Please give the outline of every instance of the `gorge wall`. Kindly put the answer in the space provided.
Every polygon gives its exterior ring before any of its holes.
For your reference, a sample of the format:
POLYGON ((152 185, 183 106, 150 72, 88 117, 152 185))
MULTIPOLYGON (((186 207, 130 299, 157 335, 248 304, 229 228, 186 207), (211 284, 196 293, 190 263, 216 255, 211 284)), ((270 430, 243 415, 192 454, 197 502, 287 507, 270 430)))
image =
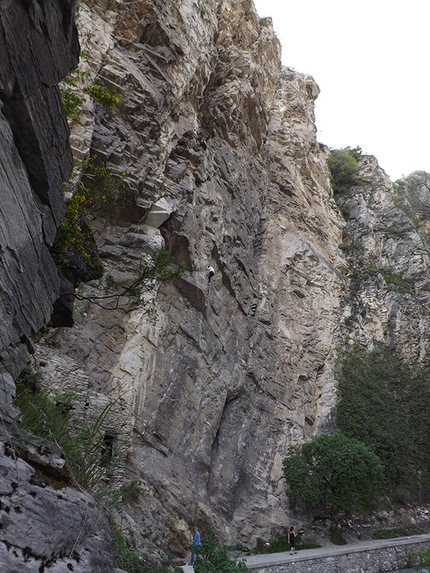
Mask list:
MULTIPOLYGON (((125 180, 136 196, 136 207, 95 221, 100 255, 110 274, 121 283, 136 270, 148 244, 166 244, 179 262, 184 260, 191 273, 174 285, 162 285, 157 294, 158 318, 154 321, 141 310, 126 312, 107 311, 85 302, 75 312, 75 328, 49 334, 39 352, 47 379, 51 365, 68 360, 60 386, 69 388, 76 383, 66 372, 78 372, 88 381, 87 396, 97 403, 101 394, 123 400, 132 434, 126 472, 151 493, 140 509, 147 535, 160 539, 167 523, 177 539, 168 543, 177 550, 188 545, 190 525, 197 521, 204 531, 216 526, 226 540, 245 540, 288 525, 290 519, 282 481, 281 461, 288 446, 331 424, 334 344, 342 311, 339 300, 345 288, 346 265, 339 248, 344 223, 333 201, 326 164, 327 151, 315 141, 314 102, 319 90, 313 79, 280 67, 280 47, 269 21, 261 25, 251 2, 186 2, 167 8, 164 3, 110 4, 102 14, 95 4, 81 10, 80 22, 91 32, 89 70, 120 95, 123 104, 113 114, 98 106, 83 113, 83 124, 72 135, 72 148, 100 157, 114 173, 126 172, 125 180), (216 274, 208 286, 206 266, 213 265, 216 274)), ((56 384, 62 372, 57 366, 51 374, 56 384)))
POLYGON ((63 454, 57 446, 18 428, 19 411, 11 404, 15 393, 14 380, 29 359, 29 353, 34 351, 34 335, 50 321, 60 289, 60 276, 50 253, 58 225, 64 214, 63 182, 71 174, 73 159, 69 144, 69 131, 57 85, 78 63, 79 45, 74 19, 74 2, 65 0, 29 1, 3 0, 0 4, 0 219, 0 532, 0 568, 3 573, 22 571, 55 571, 96 572, 117 571, 113 557, 106 513, 90 495, 78 489, 66 467, 63 454), (61 490, 52 486, 53 481, 62 484, 61 490))
MULTIPOLYGON (((186 0, 168 3, 157 0, 89 0, 81 5, 78 20, 82 50, 89 56, 81 59, 76 91, 85 99, 80 124, 71 124, 71 149, 80 162, 94 156, 125 182, 134 204, 119 203, 93 220, 94 234, 106 272, 119 286, 130 284, 147 252, 164 245, 191 271, 173 284, 161 284, 153 295, 157 318, 142 308, 108 310, 83 298, 75 304, 73 328, 49 328, 38 341, 32 364, 51 387, 79 395, 76 406, 97 415, 110 402, 115 403, 105 429, 128 443, 118 478, 136 484, 148 493, 122 511, 122 526, 133 531, 139 544, 154 550, 167 546, 176 555, 186 554, 192 525, 197 523, 204 532, 218 528, 224 541, 253 545, 255 538, 281 534, 294 518, 282 479, 282 460, 290 446, 334 426, 335 396, 334 363, 338 344, 349 340, 397 342, 417 360, 426 357, 430 319, 428 311, 429 261, 425 222, 428 193, 425 174, 417 173, 403 184, 402 203, 396 202, 393 185, 372 156, 361 160, 362 186, 342 199, 342 213, 333 198, 327 165, 328 149, 317 141, 313 106, 320 90, 313 78, 280 66, 280 47, 270 19, 258 19, 252 0, 186 0), (89 76, 119 93, 122 104, 113 112, 94 102, 83 91, 89 76), (388 269, 407 280, 410 288, 401 292, 386 281, 382 272, 358 278, 358 271, 368 268, 388 269), (408 216, 406 206, 423 204, 419 224, 408 216), (207 265, 216 270, 209 285, 207 265)), ((23 121, 12 137, 16 114, 5 115, 4 132, 15 161, 24 163, 20 181, 10 183, 7 196, 25 193, 31 200, 17 197, 12 213, 2 212, 2 234, 24 203, 28 208, 24 252, 35 252, 34 275, 19 268, 27 260, 17 247, 2 250, 2 282, 12 277, 3 308, 11 305, 17 317, 11 328, 11 312, 4 311, 1 343, 5 358, 15 365, 4 373, 9 395, 27 356, 17 359, 15 352, 49 321, 59 290, 59 278, 48 252, 63 211, 59 182, 70 174, 71 161, 65 140, 56 84, 74 64, 77 50, 69 34, 69 54, 51 80, 54 103, 47 97, 37 106, 50 112, 52 125, 41 120, 52 139, 48 143, 51 184, 35 169, 42 164, 20 142, 29 126, 23 121)), ((105 284, 102 279, 79 287, 79 297, 103 295, 105 284)), ((42 8, 33 0, 33 27, 37 33, 42 8)), ((1 245, 13 245, 19 238, 12 230, 1 245)), ((76 167, 75 178, 85 178, 85 161, 76 167)), ((1 167, 8 174, 12 163, 8 156, 1 167)), ((62 14, 63 27, 71 12, 62 14)), ((51 0, 53 13, 60 5, 51 0)), ((30 112, 32 130, 36 121, 30 112)))

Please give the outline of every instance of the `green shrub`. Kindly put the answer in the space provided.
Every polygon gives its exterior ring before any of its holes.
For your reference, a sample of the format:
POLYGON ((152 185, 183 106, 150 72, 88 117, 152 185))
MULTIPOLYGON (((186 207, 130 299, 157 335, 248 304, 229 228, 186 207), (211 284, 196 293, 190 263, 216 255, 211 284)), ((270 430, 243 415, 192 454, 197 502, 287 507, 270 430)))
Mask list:
POLYGON ((121 486, 120 491, 123 503, 130 504, 137 502, 141 496, 147 496, 149 492, 148 490, 140 486, 136 481, 133 480, 128 483, 121 486))
POLYGON ((62 102, 67 118, 76 123, 80 124, 82 119, 80 113, 82 104, 84 100, 75 93, 71 88, 67 87, 67 88, 60 89, 60 91, 62 102))
POLYGON ((412 561, 420 567, 426 567, 430 566, 430 548, 424 548, 426 549, 421 549, 415 552, 411 552, 407 553, 408 560, 412 561))
POLYGON ((344 545, 348 544, 342 533, 342 531, 338 525, 335 525, 331 526, 329 531, 330 539, 331 542, 336 545, 344 545))
POLYGON ((244 573, 248 570, 245 564, 244 560, 238 561, 230 558, 228 548, 219 546, 219 537, 217 531, 212 531, 203 541, 199 554, 199 558, 194 561, 194 569, 195 573, 244 573))
POLYGON ((105 85, 100 82, 99 80, 95 80, 88 85, 84 90, 84 93, 88 94, 92 98, 94 102, 102 105, 108 110, 112 112, 116 110, 119 106, 121 104, 121 100, 119 94, 105 85))
POLYGON ((328 158, 328 164, 330 172, 330 178, 333 190, 335 194, 343 193, 347 191, 352 187, 361 185, 363 181, 359 174, 359 159, 361 155, 361 150, 359 147, 352 149, 347 147, 342 149, 337 149, 331 150, 330 156, 328 158))
MULTIPOLYGON (((76 286, 83 282, 102 278, 104 271, 93 235, 92 220, 103 211, 114 208, 116 204, 124 207, 132 198, 124 181, 124 174, 113 175, 106 166, 92 156, 84 165, 85 171, 82 181, 66 203, 66 213, 58 229, 55 241, 51 251, 54 259, 64 275, 76 286)), ((143 255, 141 265, 134 278, 129 284, 119 286, 113 277, 108 275, 100 286, 105 290, 104 294, 92 296, 81 295, 76 292, 72 293, 75 298, 98 304, 109 310, 124 308, 128 310, 133 306, 147 307, 147 312, 151 314, 152 308, 147 294, 153 291, 157 282, 172 282, 185 274, 186 268, 184 263, 177 265, 170 251, 161 248, 143 255)))
POLYGON ((21 428, 26 430, 37 436, 47 439, 55 443, 63 449, 66 461, 77 482, 83 487, 96 493, 102 494, 105 488, 106 482, 116 467, 118 459, 116 455, 103 461, 103 450, 105 446, 104 433, 102 428, 108 417, 113 403, 109 404, 102 412, 95 422, 89 422, 73 413, 72 402, 73 396, 69 394, 57 395, 52 393, 42 385, 39 375, 29 366, 26 366, 16 381, 16 396, 15 403, 21 411, 21 428))
POLYGON ((80 300, 86 300, 96 304, 108 310, 112 310, 120 308, 129 310, 137 307, 145 309, 147 313, 154 317, 156 316, 156 311, 151 305, 153 300, 147 295, 155 290, 156 285, 160 282, 167 283, 173 282, 183 276, 187 271, 184 263, 177 265, 171 251, 161 248, 145 255, 142 259, 141 265, 134 278, 129 284, 125 285, 121 288, 110 275, 107 276, 104 287, 106 294, 93 296, 75 294, 75 297, 80 300))
POLYGON ((381 271, 385 281, 386 281, 387 285, 393 285, 397 291, 405 293, 413 294, 413 287, 410 281, 397 274, 390 270, 385 270, 385 269, 381 271))
POLYGON ((85 173, 81 182, 73 194, 66 202, 66 212, 58 229, 55 241, 51 251, 58 267, 62 269, 63 274, 76 284, 100 278, 103 276, 103 267, 98 255, 97 247, 94 240, 91 219, 102 211, 107 209, 118 200, 126 201, 130 198, 122 175, 118 176, 113 175, 104 164, 98 161, 96 157, 92 155, 84 164, 85 173))
POLYGON ((169 568, 159 564, 151 560, 138 555, 133 537, 132 532, 128 535, 123 531, 113 519, 110 519, 110 528, 114 554, 119 567, 128 573, 170 573, 169 568))
POLYGON ((386 529, 374 531, 372 535, 372 538, 377 540, 398 538, 399 537, 405 537, 413 535, 418 535, 423 533, 422 531, 417 529, 403 528, 393 528, 391 529, 386 529))
MULTIPOLYGON (((255 554, 266 554, 290 551, 291 547, 288 541, 288 535, 283 535, 276 539, 268 542, 260 538, 257 538, 256 547, 251 551, 255 554)), ((308 549, 312 549, 320 547, 320 545, 313 543, 302 543, 301 541, 300 534, 297 534, 296 541, 296 549, 299 550, 308 549)))

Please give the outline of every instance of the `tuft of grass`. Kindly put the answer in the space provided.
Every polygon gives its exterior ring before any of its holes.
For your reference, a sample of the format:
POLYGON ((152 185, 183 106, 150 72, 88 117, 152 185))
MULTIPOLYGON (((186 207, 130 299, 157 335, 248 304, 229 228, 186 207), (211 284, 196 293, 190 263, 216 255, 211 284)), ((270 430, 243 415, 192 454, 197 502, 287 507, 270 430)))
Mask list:
POLYGON ((269 26, 271 22, 271 18, 267 17, 262 17, 264 18, 260 18, 259 22, 260 26, 265 27, 269 26))
POLYGON ((113 405, 109 403, 104 409, 95 422, 90 423, 80 418, 73 412, 72 402, 73 394, 55 395, 43 386, 40 377, 28 364, 16 381, 17 393, 15 403, 21 411, 21 428, 35 435, 55 443, 63 450, 67 464, 75 479, 79 485, 99 495, 104 495, 107 483, 117 467, 120 450, 112 451, 112 455, 106 455, 106 438, 103 430, 113 405))
POLYGON ((329 534, 330 532, 330 539, 333 544, 338 545, 346 545, 347 543, 346 539, 343 536, 341 529, 337 525, 333 525, 330 529, 329 534))
POLYGON ((147 559, 143 558, 137 554, 134 540, 132 535, 127 535, 113 519, 110 519, 110 528, 114 554, 119 567, 128 573, 170 573, 169 568, 147 559))

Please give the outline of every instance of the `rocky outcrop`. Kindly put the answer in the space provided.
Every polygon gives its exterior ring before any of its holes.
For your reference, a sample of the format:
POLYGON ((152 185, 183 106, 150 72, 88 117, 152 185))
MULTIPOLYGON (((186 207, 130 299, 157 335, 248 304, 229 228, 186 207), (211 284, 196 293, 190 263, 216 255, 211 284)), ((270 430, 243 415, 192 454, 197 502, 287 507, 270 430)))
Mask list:
MULTIPOLYGON (((204 530, 215 526, 226 540, 252 544, 254 537, 275 534, 291 523, 291 515, 284 490, 281 462, 289 446, 333 425, 334 391, 333 362, 344 316, 342 300, 349 288, 348 267, 340 246, 345 223, 333 199, 326 162, 328 150, 317 143, 313 106, 319 90, 311 77, 280 67, 280 48, 269 20, 259 21, 251 1, 184 2, 167 7, 164 3, 143 1, 128 5, 109 1, 102 13, 94 2, 82 8, 80 21, 92 58, 81 66, 119 95, 123 103, 113 112, 87 99, 82 125, 72 130, 72 147, 81 158, 96 155, 114 174, 121 174, 135 197, 135 208, 117 209, 94 220, 98 246, 108 273, 121 285, 131 280, 148 248, 164 244, 191 273, 173 285, 161 285, 155 298, 158 317, 155 321, 142 309, 109 312, 84 300, 76 310, 74 330, 50 332, 38 352, 44 364, 61 363, 64 352, 75 366, 44 373, 47 380, 70 390, 76 382, 70 371, 80 372, 80 383, 87 378, 87 395, 104 395, 125 400, 132 445, 126 459, 126 476, 151 493, 125 516, 132 528, 141 531, 148 544, 167 544, 175 554, 186 551, 190 526, 197 521, 204 530), (208 285, 206 266, 213 265, 216 274, 208 285)), ((93 295, 104 285, 94 283, 80 294, 93 295)))
MULTIPOLYGON (((158 316, 155 321, 143 310, 107 311, 84 301, 76 311, 74 330, 50 332, 38 352, 44 363, 59 364, 54 373, 46 371, 45 378, 70 389, 76 382, 61 365, 65 351, 95 404, 98 394, 123 399, 132 443, 126 461, 126 478, 151 492, 134 507, 128 507, 124 519, 144 536, 147 547, 166 543, 177 554, 186 551, 190 526, 197 521, 204 531, 215 526, 226 540, 252 544, 256 536, 277 535, 293 519, 284 490, 281 462, 289 446, 333 427, 335 402, 334 362, 337 344, 346 337, 389 341, 414 337, 423 346, 428 317, 414 295, 393 290, 382 271, 391 268, 406 277, 419 271, 425 284, 427 248, 412 227, 401 249, 384 231, 386 217, 408 224, 404 214, 394 205, 392 185, 373 158, 363 158, 362 171, 366 184, 344 200, 342 216, 333 198, 326 162, 328 150, 316 142, 313 105, 319 89, 311 77, 280 67, 279 48, 270 20, 259 20, 250 1, 223 1, 185 2, 167 7, 164 3, 140 1, 131 6, 111 1, 102 13, 93 1, 81 11, 81 25, 93 58, 84 64, 95 78, 119 93, 123 104, 114 112, 87 100, 82 125, 72 131, 72 147, 81 158, 96 155, 113 173, 121 174, 135 197, 135 205, 102 215, 94 222, 99 249, 108 273, 121 285, 131 280, 147 250, 165 244, 191 271, 174 285, 160 285, 155 300, 158 316), (355 281, 352 242, 375 263, 379 274, 370 281, 355 281), (407 308, 421 326, 408 325, 402 309, 407 308), (206 267, 213 266, 216 274, 208 285, 206 267), (410 255, 423 248, 419 260, 410 255)), ((93 296, 102 285, 94 283, 80 294, 93 296)))
POLYGON ((345 214, 347 223, 344 231, 343 248, 349 264, 350 287, 342 300, 345 322, 343 327, 345 336, 364 341, 376 340, 398 345, 410 359, 421 361, 425 360, 429 349, 428 345, 429 321, 428 311, 429 293, 429 269, 428 214, 426 206, 430 196, 427 184, 427 174, 418 171, 394 186, 379 168, 375 159, 371 157, 364 157, 361 162, 361 172, 365 183, 339 199, 339 204, 345 214))
POLYGON ((75 487, 65 467, 64 455, 52 442, 29 436, 24 432, 9 433, 1 429, 0 461, 1 527, 0 558, 1 570, 6 573, 14 573, 18 571, 52 571, 103 572, 122 573, 116 567, 112 553, 110 533, 107 514, 91 496, 75 487))

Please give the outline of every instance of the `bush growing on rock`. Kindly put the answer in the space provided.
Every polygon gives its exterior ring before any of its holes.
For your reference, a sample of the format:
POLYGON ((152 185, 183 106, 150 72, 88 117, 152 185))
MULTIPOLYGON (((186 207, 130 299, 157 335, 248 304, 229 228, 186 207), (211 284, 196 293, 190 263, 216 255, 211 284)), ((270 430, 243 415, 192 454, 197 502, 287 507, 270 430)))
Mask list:
MULTIPOLYGON (((105 425, 108 421, 114 402, 109 403, 94 421, 88 420, 74 412, 72 394, 55 395, 43 385, 41 377, 28 364, 21 373, 16 382, 17 392, 15 403, 21 410, 20 425, 20 430, 29 432, 34 435, 36 440, 42 438, 53 442, 63 450, 67 465, 73 476, 72 481, 100 496, 104 495, 107 483, 118 465, 121 445, 112 456, 104 456, 103 452, 106 447, 105 434, 105 425)), ((69 475, 65 468, 63 482, 61 483, 61 474, 57 475, 50 471, 43 478, 56 487, 65 487, 69 475)), ((15 440, 20 440, 18 435, 15 440)))
POLYGON ((236 561, 230 557, 228 549, 219 545, 219 538, 216 531, 212 531, 203 541, 199 555, 194 564, 194 569, 195 573, 243 573, 249 571, 245 564, 244 560, 236 561))
POLYGON ((334 193, 343 193, 347 191, 352 187, 362 184, 362 180, 359 174, 359 159, 361 155, 361 149, 358 147, 352 149, 349 147, 331 150, 328 160, 328 164, 330 171, 330 179, 334 193))

